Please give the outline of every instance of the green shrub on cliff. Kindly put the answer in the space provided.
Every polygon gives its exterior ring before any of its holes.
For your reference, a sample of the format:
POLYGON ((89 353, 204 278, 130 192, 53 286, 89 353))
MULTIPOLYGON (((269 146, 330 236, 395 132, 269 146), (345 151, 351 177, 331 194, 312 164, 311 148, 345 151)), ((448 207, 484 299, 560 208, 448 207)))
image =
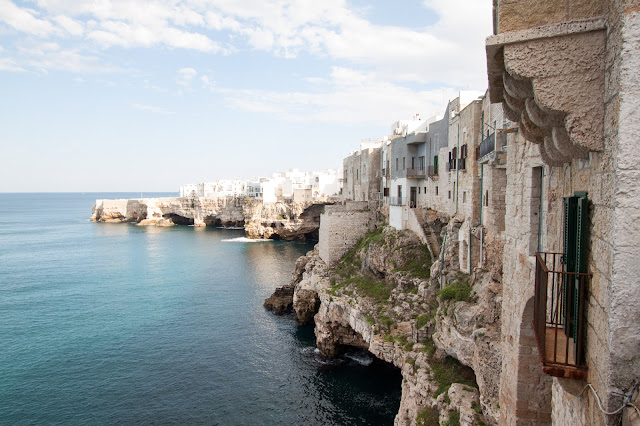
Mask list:
POLYGON ((437 411, 430 407, 425 407, 419 411, 416 420, 416 426, 439 426, 439 419, 437 411))
POLYGON ((430 269, 432 262, 431 256, 427 246, 423 244, 414 248, 416 248, 418 252, 417 256, 412 256, 401 268, 397 269, 402 272, 407 272, 414 277, 422 279, 426 279, 430 277, 430 269))
POLYGON ((446 426, 460 426, 460 414, 457 410, 453 410, 449 412, 449 416, 447 422, 443 424, 446 426))
POLYGON ((371 279, 367 277, 357 277, 352 280, 356 285, 359 291, 366 296, 371 297, 379 302, 388 300, 391 294, 392 286, 382 281, 378 281, 371 279))
POLYGON ((458 281, 458 280, 442 288, 437 294, 441 301, 453 300, 460 301, 469 301, 472 289, 466 281, 458 281))
POLYGON ((432 358, 430 364, 434 379, 438 385, 436 392, 436 396, 447 391, 453 383, 458 383, 478 388, 477 384, 475 380, 475 375, 472 369, 463 365, 457 360, 451 357, 448 357, 443 360, 432 358))

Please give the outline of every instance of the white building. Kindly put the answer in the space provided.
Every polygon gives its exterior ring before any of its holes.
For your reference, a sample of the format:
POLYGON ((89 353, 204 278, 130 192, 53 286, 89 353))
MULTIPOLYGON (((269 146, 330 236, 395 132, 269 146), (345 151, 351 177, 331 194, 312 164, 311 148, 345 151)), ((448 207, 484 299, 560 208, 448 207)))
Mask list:
POLYGON ((232 196, 246 196, 261 200, 265 203, 273 203, 286 200, 309 201, 316 199, 322 199, 339 194, 341 189, 338 171, 331 169, 320 172, 303 172, 297 169, 292 169, 281 173, 275 173, 269 178, 256 178, 248 180, 228 179, 196 184, 187 184, 180 186, 180 197, 195 197, 214 198, 232 196))

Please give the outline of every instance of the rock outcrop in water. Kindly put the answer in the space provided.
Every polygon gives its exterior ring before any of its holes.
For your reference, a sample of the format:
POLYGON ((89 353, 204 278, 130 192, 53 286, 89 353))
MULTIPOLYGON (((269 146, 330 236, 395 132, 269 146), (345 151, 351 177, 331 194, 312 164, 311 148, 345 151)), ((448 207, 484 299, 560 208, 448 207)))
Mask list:
MULTIPOLYGON (((432 265, 428 248, 410 231, 399 231, 386 226, 368 234, 336 265, 328 267, 319 256, 317 248, 298 261, 293 278, 287 286, 287 296, 278 300, 280 305, 291 306, 299 322, 304 323, 314 321, 317 346, 325 356, 333 357, 352 347, 364 348, 375 356, 400 368, 403 376, 401 405, 395 421, 397 425, 431 424, 459 417, 461 424, 492 424, 498 421, 498 391, 500 364, 500 283, 493 281, 491 272, 478 270, 471 276, 455 272, 457 264, 456 247, 445 249, 442 280, 449 285, 440 291, 440 259, 432 265)), ((278 290, 274 296, 285 294, 278 290)), ((460 226, 453 221, 449 226, 460 226)))
POLYGON ((111 223, 129 222, 136 223, 140 226, 163 226, 184 225, 225 227, 229 228, 244 227, 247 237, 257 239, 271 239, 298 240, 317 239, 322 209, 327 202, 299 202, 264 204, 249 197, 195 198, 177 198, 120 199, 116 200, 96 200, 91 218, 92 221, 111 223))

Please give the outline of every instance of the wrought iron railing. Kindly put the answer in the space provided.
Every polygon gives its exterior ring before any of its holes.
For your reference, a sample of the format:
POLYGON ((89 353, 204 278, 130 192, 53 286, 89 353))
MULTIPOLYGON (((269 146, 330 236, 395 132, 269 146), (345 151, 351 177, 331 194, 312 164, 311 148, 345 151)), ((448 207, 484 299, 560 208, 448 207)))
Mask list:
POLYGON ((480 147, 480 158, 485 157, 483 156, 487 155, 495 150, 495 133, 493 133, 490 135, 481 142, 480 147))
POLYGON ((584 361, 584 344, 585 324, 584 307, 587 289, 592 274, 569 272, 565 272, 561 261, 562 253, 550 253, 538 252, 536 256, 536 266, 533 327, 537 345, 544 373, 558 377, 581 379, 586 378, 586 367, 584 361))
POLYGON ((430 176, 434 176, 438 175, 438 170, 437 166, 428 166, 427 169, 427 174, 430 176))
POLYGON ((389 204, 393 206, 400 206, 404 205, 403 202, 404 201, 403 197, 390 197, 390 199, 389 204))

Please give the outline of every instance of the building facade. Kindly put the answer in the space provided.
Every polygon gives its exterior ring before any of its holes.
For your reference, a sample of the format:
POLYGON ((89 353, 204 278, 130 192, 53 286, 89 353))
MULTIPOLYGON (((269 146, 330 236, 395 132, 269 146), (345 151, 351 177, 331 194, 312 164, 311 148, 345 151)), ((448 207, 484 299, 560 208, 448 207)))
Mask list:
POLYGON ((640 1, 495 1, 495 34, 486 40, 490 101, 501 103, 506 117, 517 124, 517 131, 506 135, 506 203, 502 321, 502 366, 500 390, 501 425, 533 424, 612 425, 636 415, 632 407, 624 407, 626 395, 640 379, 640 259, 639 250, 640 167, 635 158, 640 122, 638 66, 640 59, 640 1))

